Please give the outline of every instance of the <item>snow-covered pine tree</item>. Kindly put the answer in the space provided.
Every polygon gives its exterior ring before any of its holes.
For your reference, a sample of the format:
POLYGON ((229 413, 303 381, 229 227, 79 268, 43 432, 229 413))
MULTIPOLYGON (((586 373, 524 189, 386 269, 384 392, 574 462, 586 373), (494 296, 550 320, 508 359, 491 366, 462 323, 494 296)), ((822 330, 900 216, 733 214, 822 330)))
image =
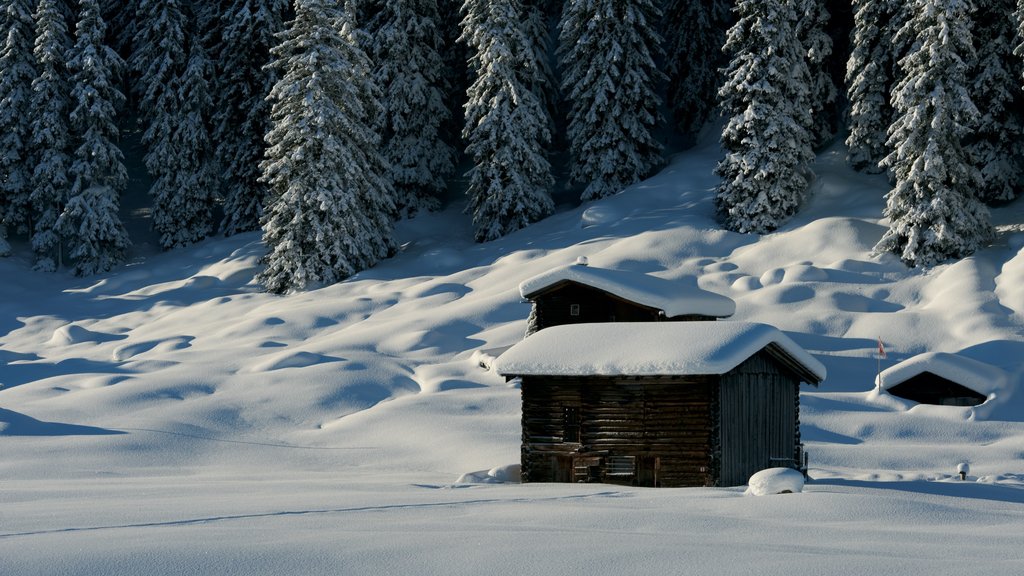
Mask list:
POLYGON ((7 230, 27 231, 30 218, 29 199, 31 184, 31 163, 28 145, 30 128, 27 114, 31 91, 31 85, 36 76, 33 48, 35 33, 32 2, 28 0, 9 0, 0 4, 0 98, 0 255, 8 254, 10 249, 7 239, 7 230))
POLYGON ((31 241, 35 255, 35 269, 43 271, 55 271, 62 263, 63 240, 54 227, 67 202, 70 186, 68 174, 71 142, 68 127, 70 85, 66 65, 66 56, 72 42, 65 21, 63 0, 40 0, 35 14, 36 36, 34 52, 39 75, 33 80, 29 111, 32 155, 36 163, 32 176, 31 206, 35 215, 31 241))
POLYGON ((1015 0, 975 0, 973 35, 977 56, 969 73, 971 98, 980 112, 979 122, 972 134, 967 140, 966 149, 972 163, 982 172, 982 187, 977 191, 980 198, 986 203, 1000 203, 1015 199, 1024 180, 1024 96, 1020 89, 1021 61, 1013 55, 1017 34, 1016 22, 1006 16, 1014 11, 1015 0))
POLYGON ((542 102, 553 136, 556 130, 556 119, 558 112, 559 92, 555 73, 551 63, 553 55, 553 39, 549 22, 549 12, 552 8, 552 0, 522 0, 523 15, 522 19, 524 32, 534 52, 535 74, 531 80, 530 89, 542 102))
POLYGON ((721 70, 727 63, 722 48, 725 41, 725 33, 730 23, 730 8, 733 3, 728 0, 668 0, 666 8, 664 34, 666 46, 668 85, 668 103, 672 109, 676 126, 683 134, 695 135, 710 117, 717 101, 717 92, 722 82, 721 70))
POLYGON ((461 39, 461 8, 464 0, 438 0, 440 13, 442 20, 440 28, 442 39, 441 57, 444 63, 444 72, 443 89, 447 96, 446 103, 449 109, 448 118, 443 127, 444 140, 457 151, 456 163, 464 147, 462 140, 462 132, 464 125, 464 107, 468 87, 472 80, 468 64, 470 51, 467 45, 461 39))
POLYGON ((893 91, 893 103, 898 115, 889 132, 888 146, 893 150, 883 161, 895 177, 895 186, 886 196, 887 204, 884 214, 890 221, 889 228, 875 247, 875 251, 896 253, 908 266, 931 266, 949 258, 962 258, 974 252, 992 236, 988 212, 975 193, 981 186, 980 172, 971 164, 961 143, 976 121, 978 112, 969 95, 967 84, 968 65, 975 56, 970 29, 970 3, 966 0, 914 0, 914 17, 897 32, 895 42, 913 46, 899 62, 902 75, 893 91))
POLYGON ((207 121, 211 105, 208 82, 211 65, 197 37, 190 39, 188 58, 183 69, 173 83, 176 92, 165 97, 176 105, 167 116, 170 122, 166 132, 160 123, 152 124, 162 141, 146 156, 147 166, 156 178, 150 193, 154 200, 153 227, 160 235, 161 246, 166 249, 190 245, 209 236, 214 230, 213 214, 219 178, 207 121))
POLYGON ((132 46, 138 30, 139 18, 138 11, 142 0, 102 0, 101 4, 103 20, 109 24, 111 46, 120 53, 127 56, 133 50, 132 46))
MULTIPOLYGON (((1018 6, 1015 14, 1018 27, 1018 39, 1020 42, 1014 50, 1014 54, 1023 60, 1024 60, 1024 0, 1018 0, 1018 6)), ((1024 78, 1024 65, 1021 68, 1021 74, 1023 80, 1024 78)))
POLYGON ((660 54, 661 39, 656 30, 662 15, 655 0, 567 0, 562 17, 558 51, 564 94, 569 103, 567 132, 571 158, 571 181, 586 185, 581 199, 588 200, 609 196, 640 180, 662 162, 660 145, 652 132, 659 121, 660 99, 657 94, 657 86, 665 78, 654 62, 660 54))
POLYGON ((854 12, 854 29, 852 34, 851 53, 847 64, 846 81, 849 106, 848 135, 846 141, 848 149, 847 162, 856 170, 872 173, 884 171, 879 163, 887 154, 886 142, 888 128, 894 118, 894 112, 890 102, 891 89, 895 82, 897 54, 893 42, 895 31, 906 21, 899 3, 892 0, 853 0, 854 12))
POLYGON ((774 230, 797 211, 807 192, 814 156, 810 143, 809 71, 806 62, 806 52, 795 31, 797 23, 796 0, 739 0, 737 7, 738 20, 728 31, 725 48, 731 56, 724 84, 719 93, 723 110, 728 117, 721 139, 726 155, 716 168, 716 174, 722 178, 716 197, 716 205, 726 229, 744 233, 766 233, 774 230))
POLYGON ((393 0, 384 4, 373 25, 373 52, 371 56, 375 66, 375 79, 383 94, 384 120, 384 155, 390 166, 395 195, 395 206, 401 216, 410 216, 421 210, 432 210, 439 207, 438 196, 447 188, 447 178, 454 168, 455 150, 444 140, 443 128, 449 113, 443 89, 444 64, 440 54, 441 39, 438 27, 440 19, 436 0, 393 0))
POLYGON ((554 210, 549 191, 554 182, 544 148, 550 140, 549 122, 542 103, 529 86, 536 75, 535 53, 521 24, 522 8, 519 0, 468 0, 464 5, 463 38, 471 50, 470 66, 475 70, 475 80, 468 90, 464 136, 468 143, 467 152, 473 160, 467 192, 477 242, 489 241, 524 227, 550 214, 554 210))
POLYGON ((132 73, 132 92, 136 95, 139 117, 144 129, 154 121, 172 113, 177 104, 172 100, 168 101, 166 94, 177 92, 173 84, 184 67, 187 58, 186 47, 186 15, 182 0, 137 0, 136 22, 134 28, 136 32, 131 42, 131 54, 127 62, 132 73))
POLYGON ((198 27, 197 20, 188 7, 178 0, 140 0, 139 21, 131 62, 135 75, 135 91, 138 95, 139 120, 144 128, 143 141, 147 148, 144 160, 153 181, 149 194, 153 199, 153 228, 160 236, 161 246, 165 249, 189 245, 208 236, 212 230, 212 212, 217 186, 206 119, 210 106, 210 97, 206 77, 211 76, 209 63, 196 35, 188 32, 198 27))
POLYGON ((838 93, 828 68, 828 61, 833 51, 833 42, 826 29, 830 16, 823 0, 801 0, 797 12, 800 16, 797 27, 797 32, 805 48, 811 82, 809 100, 811 107, 811 123, 809 127, 812 145, 816 150, 829 144, 838 129, 839 116, 837 99, 838 93))
POLYGON ((297 0, 295 18, 281 36, 281 43, 272 50, 274 68, 280 78, 270 93, 272 128, 267 137, 269 147, 261 169, 270 193, 263 225, 264 239, 268 247, 264 270, 256 277, 269 292, 284 293, 337 282, 386 258, 394 249, 391 233, 391 189, 376 127, 381 112, 379 91, 373 81, 370 61, 362 50, 348 10, 341 10, 335 0, 297 0))
POLYGON ((266 145, 264 138, 269 128, 269 105, 265 99, 275 82, 274 68, 264 68, 270 60, 270 48, 277 43, 275 35, 282 30, 291 4, 290 0, 232 0, 226 3, 219 16, 220 25, 216 28, 218 43, 210 47, 210 56, 215 65, 213 137, 223 173, 224 215, 221 229, 226 236, 259 228, 267 189, 261 182, 259 164, 264 155, 266 145))
POLYGON ((98 0, 80 0, 75 42, 68 55, 67 67, 71 75, 71 111, 69 116, 72 138, 76 146, 69 171, 71 185, 67 205, 55 224, 56 232, 70 243, 69 255, 74 262, 74 272, 79 275, 88 275, 109 270, 123 261, 130 246, 128 235, 119 217, 119 197, 128 180, 122 154, 116 144, 119 132, 116 122, 116 110, 124 102, 124 96, 115 86, 116 79, 124 67, 124 63, 114 50, 104 43, 105 25, 102 19, 98 0))

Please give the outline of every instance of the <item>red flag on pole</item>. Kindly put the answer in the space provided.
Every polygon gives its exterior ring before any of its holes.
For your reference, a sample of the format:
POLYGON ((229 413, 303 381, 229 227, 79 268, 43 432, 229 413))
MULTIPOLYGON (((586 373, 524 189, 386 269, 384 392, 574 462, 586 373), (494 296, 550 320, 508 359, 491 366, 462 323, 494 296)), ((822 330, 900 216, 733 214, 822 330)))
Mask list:
POLYGON ((878 350, 879 358, 884 359, 888 358, 887 357, 883 344, 880 338, 880 336, 877 340, 878 346, 878 350))

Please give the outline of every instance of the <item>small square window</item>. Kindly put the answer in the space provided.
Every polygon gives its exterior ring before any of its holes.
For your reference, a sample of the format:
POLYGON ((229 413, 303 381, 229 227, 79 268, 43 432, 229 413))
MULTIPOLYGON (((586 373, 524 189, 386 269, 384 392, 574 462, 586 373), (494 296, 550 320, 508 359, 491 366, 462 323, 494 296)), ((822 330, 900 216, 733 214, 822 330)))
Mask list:
POLYGON ((580 314, 580 305, 578 304, 571 304, 570 307, 570 316, 579 316, 580 314))

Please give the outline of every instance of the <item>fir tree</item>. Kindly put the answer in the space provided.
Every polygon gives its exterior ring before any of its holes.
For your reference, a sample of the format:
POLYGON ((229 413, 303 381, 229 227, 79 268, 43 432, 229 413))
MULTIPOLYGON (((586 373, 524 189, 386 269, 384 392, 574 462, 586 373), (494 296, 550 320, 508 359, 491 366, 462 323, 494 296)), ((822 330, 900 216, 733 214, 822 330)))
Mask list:
POLYGON ((69 171, 71 184, 67 205, 55 224, 57 233, 68 240, 75 274, 88 275, 109 270, 123 261, 130 245, 127 233, 119 218, 119 196, 128 180, 122 154, 115 143, 119 134, 116 122, 116 109, 124 102, 124 96, 115 86, 115 81, 125 64, 114 50, 104 43, 105 24, 101 17, 98 0, 80 0, 80 12, 76 30, 76 41, 69 53, 67 66, 71 74, 71 97, 70 128, 76 146, 69 171))
POLYGON ((893 101, 898 117, 890 128, 888 144, 893 151, 882 161, 894 174, 895 186, 886 196, 887 205, 884 213, 891 225, 876 246, 876 251, 896 253, 908 266, 931 266, 949 258, 960 258, 971 254, 990 238, 992 233, 987 210, 974 193, 982 185, 979 171, 970 163, 961 143, 979 114, 966 89, 968 63, 974 58, 969 17, 970 5, 964 0, 915 0, 913 18, 897 32, 896 41, 913 47, 899 63, 902 75, 893 92, 893 101))
POLYGON ((0 255, 6 255, 10 249, 6 239, 8 229, 26 231, 29 223, 29 198, 31 186, 31 175, 30 160, 28 156, 29 124, 28 110, 31 92, 31 85, 36 76, 33 48, 35 33, 32 4, 29 0, 9 0, 0 5, 0 94, 0 181, 0 255))
POLYGON ((376 66, 375 79, 384 96, 384 155, 391 167, 391 177, 396 195, 394 204, 401 215, 410 216, 422 209, 435 210, 439 205, 438 196, 446 189, 448 176, 454 168, 455 150, 443 140, 443 128, 449 114, 443 89, 443 61, 439 51, 441 40, 438 28, 440 18, 436 0, 395 0, 385 3, 375 19, 372 58, 376 66))
POLYGON ((131 63, 137 75, 135 84, 139 99, 139 116, 144 128, 143 142, 147 147, 145 164, 154 181, 149 193, 153 199, 153 228, 159 233, 161 246, 166 249, 189 245, 204 238, 211 232, 214 195, 217 187, 209 137, 205 123, 210 107, 210 96, 205 77, 210 77, 209 63, 197 38, 189 39, 187 30, 198 27, 196 20, 179 0, 141 0, 139 7, 140 21, 131 63))
POLYGON ((544 147, 550 140, 549 122, 540 99, 529 87, 536 74, 535 52, 530 48, 529 39, 520 25, 522 8, 518 0, 468 0, 464 6, 463 37, 473 52, 470 63, 475 71, 475 80, 468 91, 464 137, 468 143, 467 152, 473 160, 468 190, 476 240, 480 242, 492 240, 519 229, 550 214, 554 208, 548 192, 553 183, 544 147))
POLYGON ((586 185, 581 199, 588 200, 609 196, 640 180, 661 163, 660 146, 652 133, 659 120, 660 99, 657 95, 657 84, 664 79, 654 61, 660 54, 661 39, 655 29, 662 14, 654 0, 567 0, 561 23, 559 60, 563 76, 562 88, 569 103, 568 120, 568 136, 571 159, 571 180, 586 185))
POLYGON ((847 161, 854 169, 871 173, 881 172, 883 168, 878 164, 886 155, 887 130, 894 118, 894 112, 890 102, 890 93, 894 83, 897 54, 893 42, 894 33, 904 21, 899 3, 892 0, 853 0, 855 10, 851 52, 847 67, 846 79, 849 108, 848 135, 846 141, 848 149, 847 161))
POLYGON ((146 136, 155 144, 146 157, 147 166, 156 179, 150 192, 154 200, 153 215, 153 227, 160 235, 161 246, 166 249, 190 245, 209 236, 213 230, 213 214, 219 177, 206 121, 211 105, 208 83, 210 64, 198 39, 193 38, 184 68, 171 84, 175 92, 166 95, 166 100, 175 104, 166 115, 166 122, 154 122, 146 136))
POLYGON ((722 135, 722 145, 727 154, 715 170, 722 180, 717 192, 716 205, 726 228, 743 233, 766 233, 774 230, 797 211, 806 194, 811 175, 809 166, 814 157, 810 142, 810 108, 808 104, 809 77, 804 48, 795 31, 797 17, 794 0, 769 1, 739 0, 737 7, 738 21, 729 29, 725 48, 731 55, 726 81, 719 93, 723 109, 729 117, 722 135))
POLYGON ((211 60, 216 63, 214 92, 213 137, 223 173, 224 215, 221 230, 228 235, 258 229, 264 206, 266 186, 260 182, 259 164, 264 155, 265 147, 264 137, 269 128, 269 105, 265 99, 275 81, 274 68, 264 68, 270 61, 270 48, 276 44, 275 34, 281 31, 291 2, 287 0, 233 0, 226 3, 219 15, 217 30, 217 44, 211 47, 211 60))
POLYGON ((263 223, 264 238, 269 250, 265 260, 266 268, 257 277, 269 292, 283 293, 335 282, 371 266, 394 250, 391 234, 391 189, 383 157, 379 152, 380 138, 375 128, 382 111, 379 104, 381 96, 372 79, 370 61, 363 52, 349 14, 339 9, 333 0, 300 0, 296 6, 296 17, 273 50, 273 67, 281 79, 271 90, 272 128, 267 137, 269 148, 261 169, 271 197, 263 223))
POLYGON ((830 16, 823 0, 801 0, 797 12, 802 15, 798 21, 797 32, 805 48, 811 83, 809 94, 809 101, 811 108, 811 123, 808 127, 811 133, 812 144, 815 149, 826 146, 836 133, 839 114, 837 107, 837 89, 828 68, 829 60, 833 50, 833 42, 826 29, 830 16))
POLYGON ((61 0, 40 0, 35 16, 36 26, 35 56, 39 73, 33 82, 28 116, 31 122, 31 146, 36 163, 32 177, 32 190, 30 198, 35 216, 32 239, 36 270, 53 271, 62 263, 62 239, 55 229, 56 223, 67 202, 70 186, 68 171, 70 163, 70 138, 68 127, 70 85, 66 65, 66 54, 71 44, 61 0))
POLYGON ((727 63, 722 48, 725 41, 725 33, 729 25, 731 1, 727 0, 668 0, 665 17, 665 32, 668 81, 668 102, 672 109, 677 128, 684 134, 695 135, 710 117, 717 101, 717 92, 722 82, 721 70, 727 63))
POLYGON ((558 113, 559 94, 556 76, 551 64, 553 45, 553 40, 549 24, 549 11, 553 9, 554 2, 550 0, 522 0, 522 17, 523 29, 530 47, 534 53, 533 60, 536 66, 532 69, 534 73, 529 81, 530 89, 542 103, 553 135, 556 127, 555 119, 558 113))
POLYGON ((981 113, 973 134, 967 140, 966 150, 972 163, 982 172, 982 186, 978 191, 979 198, 988 203, 1006 202, 1015 198, 1024 177, 1024 145, 1021 140, 1024 135, 1024 99, 1019 88, 1021 61, 1014 57, 1013 52, 1017 32, 1015 22, 1006 16, 1014 11, 1014 0, 977 0, 974 20, 973 34, 977 57, 970 73, 970 97, 981 113))

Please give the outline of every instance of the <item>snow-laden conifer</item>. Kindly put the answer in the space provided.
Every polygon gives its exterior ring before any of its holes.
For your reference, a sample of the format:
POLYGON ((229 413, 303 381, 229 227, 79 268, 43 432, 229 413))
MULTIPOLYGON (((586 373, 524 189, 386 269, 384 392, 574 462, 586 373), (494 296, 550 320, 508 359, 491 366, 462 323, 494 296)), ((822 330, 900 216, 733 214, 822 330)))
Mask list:
POLYGON ((440 17, 436 0, 394 0, 384 4, 375 18, 373 29, 373 55, 376 81, 383 95, 384 119, 384 155, 391 168, 391 177, 395 192, 395 207, 402 216, 414 215, 420 209, 436 209, 439 205, 438 196, 446 189, 448 177, 454 167, 455 150, 444 140, 443 128, 449 114, 443 89, 444 64, 440 54, 441 40, 439 29, 440 17))
POLYGON ((1022 61, 1013 55, 1017 33, 1016 21, 1006 16, 1014 11, 1015 0, 976 0, 972 33, 977 55, 969 75, 971 97, 980 112, 979 121, 973 133, 967 140, 967 152, 972 163, 981 171, 982 187, 977 191, 980 198, 987 203, 1005 202, 1014 199, 1024 181, 1024 98, 1020 88, 1022 61))
POLYGON ((68 240, 75 274, 87 275, 109 270, 123 261, 130 243, 127 233, 119 218, 119 197, 128 180, 122 154, 116 144, 119 134, 116 122, 116 110, 124 102, 124 95, 116 88, 116 80, 125 64, 112 48, 104 44, 105 24, 101 17, 98 0, 81 0, 75 43, 69 52, 67 67, 71 74, 71 111, 69 117, 72 136, 75 147, 69 172, 71 183, 68 201, 55 226, 57 233, 68 240))
POLYGON ((729 0, 669 0, 666 5, 664 34, 666 47, 668 86, 668 102, 672 109, 676 125, 682 133, 692 135, 697 133, 711 115, 717 101, 717 92, 722 82, 721 68, 726 64, 723 47, 730 17, 729 10, 732 4, 729 0))
POLYGON ((68 127, 70 86, 66 64, 66 54, 72 42, 67 28, 62 0, 40 0, 35 14, 36 34, 34 53, 37 62, 38 76, 32 81, 32 92, 28 113, 31 124, 31 151, 36 163, 32 175, 31 205, 35 215, 31 240, 35 256, 35 266, 37 270, 52 271, 62 264, 62 239, 54 227, 67 202, 70 186, 69 174, 71 142, 68 127))
POLYGON ((833 51, 833 42, 826 29, 830 16, 823 0, 799 0, 797 11, 800 16, 797 27, 797 32, 804 46, 810 77, 809 101, 811 108, 811 122, 810 127, 812 147, 817 148, 825 146, 831 141, 836 132, 839 114, 837 108, 837 89, 828 68, 828 61, 833 51))
POLYGON ((264 155, 265 147, 264 137, 269 129, 269 106, 266 99, 275 81, 274 69, 265 67, 270 61, 270 48, 276 44, 275 35, 283 29, 285 16, 291 5, 290 0, 229 0, 219 13, 219 25, 215 27, 218 42, 210 47, 211 59, 215 64, 213 132, 223 176, 224 216, 221 229, 227 235, 254 230, 259 227, 266 194, 266 186, 260 182, 259 164, 264 155))
POLYGON ((774 230, 797 211, 806 194, 811 176, 810 165, 814 157, 810 142, 809 72, 806 62, 806 52, 796 33, 797 18, 795 0, 740 0, 737 5, 737 22, 729 29, 725 47, 730 56, 725 82, 719 93, 722 108, 728 119, 721 138, 726 155, 715 170, 722 179, 716 195, 717 208, 726 228, 743 233, 766 233, 774 230))
POLYGON ((961 143, 977 119, 978 112, 968 93, 967 74, 969 63, 974 57, 969 16, 971 5, 965 0, 915 0, 914 15, 897 33, 895 41, 913 46, 899 64, 902 76, 893 90, 893 104, 898 116, 889 131, 888 145, 893 151, 882 161, 893 173, 896 185, 886 196, 887 203, 884 215, 890 220, 889 229, 875 247, 876 251, 895 253, 909 266, 930 266, 947 259, 967 256, 984 244, 992 235, 988 212, 975 193, 982 185, 979 170, 971 164, 961 143))
POLYGON ((33 3, 29 0, 9 0, 0 4, 0 84, 0 254, 8 254, 7 230, 26 231, 30 220, 29 199, 31 184, 31 162, 28 145, 30 126, 28 112, 32 83, 36 76, 33 48, 35 35, 35 27, 33 17, 33 3))
POLYGON ((281 76, 271 91, 272 128, 267 137, 269 148, 261 167, 271 195, 263 222, 264 239, 268 248, 264 269, 257 278, 269 292, 283 293, 336 282, 377 263, 394 249, 391 234, 391 189, 376 127, 381 113, 379 91, 373 81, 369 59, 362 50, 348 11, 340 10, 334 0, 300 0, 296 5, 296 18, 282 35, 280 44, 272 50, 274 70, 281 76))
POLYGON ((851 38, 851 51, 846 70, 847 96, 849 103, 848 135, 846 139, 848 150, 847 161, 854 169, 870 173, 877 173, 884 169, 878 164, 887 154, 886 142, 888 128, 895 116, 890 101, 890 93, 895 81, 897 55, 893 41, 894 33, 905 20, 901 15, 905 12, 895 0, 853 0, 854 14, 854 28, 851 38))
POLYGON ((165 94, 176 91, 173 83, 181 72, 187 59, 186 36, 187 19, 182 0, 137 0, 136 32, 131 42, 131 55, 128 62, 133 78, 132 89, 138 100, 139 117, 144 125, 173 112, 174 101, 166 101, 165 94))
POLYGON ((144 161, 153 181, 149 194, 153 199, 153 228, 159 234, 161 246, 166 249, 188 245, 204 238, 211 232, 213 204, 217 187, 216 173, 206 121, 210 108, 210 95, 206 79, 212 76, 209 63, 194 31, 198 26, 197 20, 187 6, 178 0, 141 0, 139 7, 139 22, 131 62, 135 75, 135 90, 138 95, 139 119, 144 129, 143 142, 147 148, 144 161))
POLYGON ((164 102, 175 105, 165 116, 166 122, 153 122, 145 137, 153 146, 145 158, 147 167, 155 179, 149 194, 153 197, 153 228, 159 233, 161 246, 166 249, 190 245, 207 237, 214 230, 213 214, 219 177, 206 121, 211 105, 208 83, 210 64, 198 39, 192 38, 187 61, 171 85, 174 91, 164 96, 164 102))
POLYGON ((550 12, 556 8, 551 0, 522 0, 523 17, 522 15, 523 28, 530 46, 535 54, 533 60, 536 64, 533 70, 534 74, 530 81, 530 88, 542 103, 553 135, 556 129, 555 119, 558 113, 559 93, 556 74, 552 66, 553 50, 553 40, 549 18, 550 12))
POLYGON ((541 101, 529 87, 536 74, 535 52, 530 48, 529 39, 521 25, 522 8, 519 0, 468 0, 464 6, 463 38, 473 52, 470 63, 475 72, 475 80, 468 90, 464 136, 467 142, 467 151, 473 161, 467 193, 470 199, 468 209, 472 213, 476 241, 489 241, 519 229, 550 214, 554 207, 548 191, 554 183, 544 148, 550 140, 549 121, 541 101))
POLYGON ((654 62, 660 53, 661 38, 656 31, 662 13, 654 0, 567 0, 560 25, 559 61, 562 71, 562 90, 569 103, 568 139, 571 157, 571 180, 585 185, 582 200, 602 198, 615 193, 643 178, 662 162, 660 145, 652 133, 659 120, 660 99, 656 93, 663 76, 654 62))

